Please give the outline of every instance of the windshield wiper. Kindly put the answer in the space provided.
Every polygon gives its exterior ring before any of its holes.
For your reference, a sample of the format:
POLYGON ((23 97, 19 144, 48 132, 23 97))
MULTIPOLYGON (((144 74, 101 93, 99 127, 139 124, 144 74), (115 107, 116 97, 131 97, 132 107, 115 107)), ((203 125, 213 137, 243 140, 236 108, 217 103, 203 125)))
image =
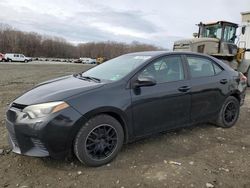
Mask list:
POLYGON ((81 75, 84 73, 76 73, 78 74, 74 74, 73 76, 78 78, 81 79, 86 80, 90 80, 95 82, 99 82, 97 83, 101 82, 101 79, 89 76, 85 76, 81 75))
POLYGON ((100 81, 101 83, 101 80, 97 78, 89 76, 83 76, 81 75, 80 79, 82 79, 91 80, 99 83, 100 81))

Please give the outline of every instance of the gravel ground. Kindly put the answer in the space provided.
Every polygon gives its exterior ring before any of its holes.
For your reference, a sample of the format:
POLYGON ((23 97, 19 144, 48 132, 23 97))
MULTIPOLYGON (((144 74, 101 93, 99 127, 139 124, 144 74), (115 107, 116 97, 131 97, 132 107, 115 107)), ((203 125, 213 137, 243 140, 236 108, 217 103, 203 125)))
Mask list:
POLYGON ((240 187, 250 187, 250 114, 250 90, 247 91, 246 101, 241 110, 239 121, 233 128, 227 129, 218 128, 208 124, 203 124, 169 133, 156 135, 150 138, 144 139, 135 143, 125 145, 115 160, 111 164, 96 168, 90 168, 81 164, 75 159, 68 161, 59 161, 48 158, 36 158, 18 155, 8 152, 7 135, 4 123, 5 110, 7 105, 16 97, 40 82, 56 77, 86 70, 91 66, 87 65, 60 63, 54 64, 33 62, 28 64, 14 63, 0 63, 0 187, 100 187, 165 187, 240 187))

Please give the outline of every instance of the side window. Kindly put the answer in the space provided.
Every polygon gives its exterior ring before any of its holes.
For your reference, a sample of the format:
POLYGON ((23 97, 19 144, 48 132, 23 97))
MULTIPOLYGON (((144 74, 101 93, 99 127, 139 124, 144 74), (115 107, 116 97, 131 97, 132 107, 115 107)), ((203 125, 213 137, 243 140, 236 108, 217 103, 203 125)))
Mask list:
POLYGON ((224 38, 223 39, 224 41, 234 43, 235 41, 236 36, 235 38, 236 28, 231 26, 226 26, 224 32, 224 38))
POLYGON ((222 68, 217 65, 218 64, 213 63, 215 74, 219 74, 222 70, 222 68))
POLYGON ((169 82, 183 80, 184 78, 184 74, 181 57, 179 56, 171 56, 167 57, 164 57, 159 59, 155 61, 145 68, 139 76, 139 78, 142 77, 152 77, 159 83, 169 82))
POLYGON ((211 76, 215 75, 215 73, 213 63, 209 60, 204 58, 196 57, 187 57, 188 65, 189 65, 190 73, 192 78, 203 77, 211 76))

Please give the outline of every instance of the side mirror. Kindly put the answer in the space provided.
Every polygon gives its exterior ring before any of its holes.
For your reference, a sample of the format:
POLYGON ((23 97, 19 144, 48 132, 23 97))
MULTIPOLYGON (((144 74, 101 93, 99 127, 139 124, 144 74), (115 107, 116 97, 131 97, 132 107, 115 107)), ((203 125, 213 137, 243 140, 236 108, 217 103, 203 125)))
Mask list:
POLYGON ((138 78, 133 84, 133 87, 136 88, 146 86, 151 86, 156 85, 156 80, 154 78, 150 77, 140 77, 142 78, 138 78))
POLYGON ((241 32, 243 36, 244 35, 246 30, 246 26, 242 26, 241 32))
POLYGON ((198 33, 193 33, 193 37, 196 38, 198 37, 198 33))

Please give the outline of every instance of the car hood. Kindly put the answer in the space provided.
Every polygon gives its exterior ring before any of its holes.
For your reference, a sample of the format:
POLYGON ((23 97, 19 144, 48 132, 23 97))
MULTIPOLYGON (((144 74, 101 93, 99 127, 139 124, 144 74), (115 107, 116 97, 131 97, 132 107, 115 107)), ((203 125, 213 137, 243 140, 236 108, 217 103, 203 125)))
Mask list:
POLYGON ((82 80, 74 77, 75 76, 64 76, 66 77, 62 77, 44 82, 38 85, 32 89, 20 96, 16 99, 15 98, 14 103, 26 105, 29 105, 42 103, 56 101, 60 101, 72 96, 75 95, 97 88, 98 88, 104 85, 103 83, 98 83, 91 81, 82 80))

